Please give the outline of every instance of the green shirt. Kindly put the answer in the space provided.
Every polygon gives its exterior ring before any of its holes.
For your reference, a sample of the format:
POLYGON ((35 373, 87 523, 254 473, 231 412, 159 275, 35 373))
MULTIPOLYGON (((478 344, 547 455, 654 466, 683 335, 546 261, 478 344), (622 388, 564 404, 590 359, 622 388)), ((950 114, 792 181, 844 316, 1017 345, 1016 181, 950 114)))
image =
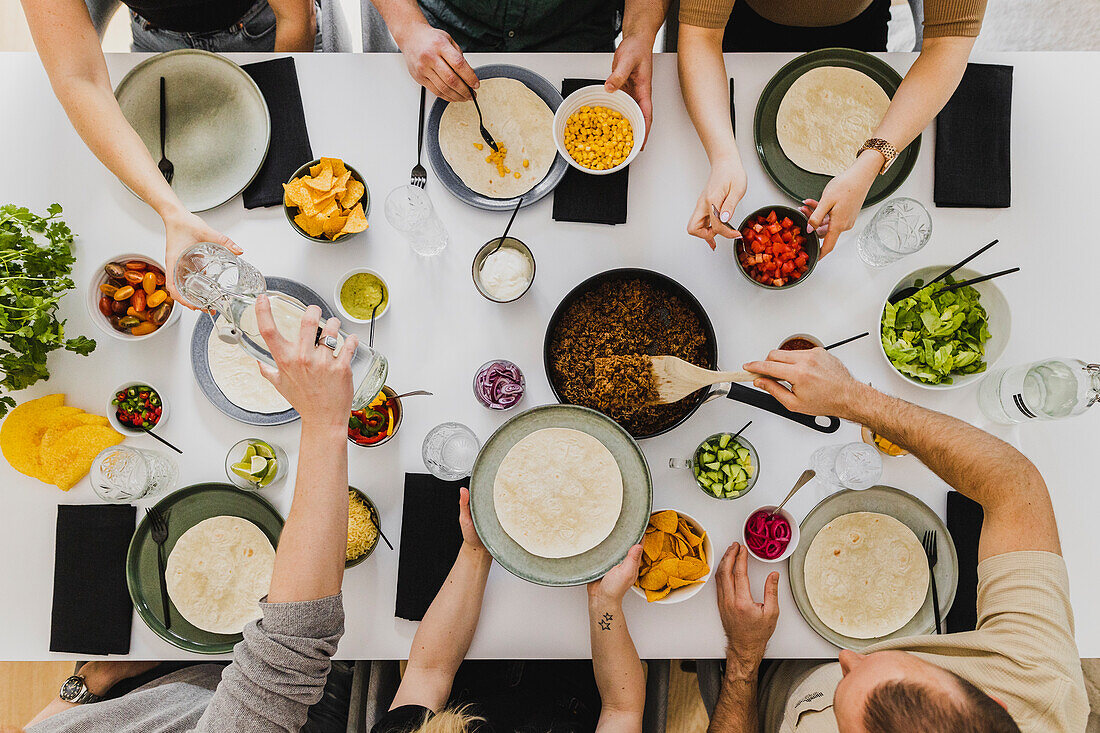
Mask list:
POLYGON ((619 32, 624 0, 418 0, 421 9, 430 24, 449 33, 464 52, 570 51, 577 52, 612 51, 614 39, 619 32))

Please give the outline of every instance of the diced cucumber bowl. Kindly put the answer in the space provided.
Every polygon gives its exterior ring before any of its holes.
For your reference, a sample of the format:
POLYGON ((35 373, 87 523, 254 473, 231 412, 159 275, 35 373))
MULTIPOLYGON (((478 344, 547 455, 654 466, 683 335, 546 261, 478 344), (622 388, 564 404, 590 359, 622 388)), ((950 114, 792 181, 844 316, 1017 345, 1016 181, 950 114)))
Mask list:
POLYGON ((692 469, 697 483, 704 492, 713 497, 721 499, 734 499, 744 495, 755 485, 759 474, 759 457, 753 445, 741 435, 734 439, 732 433, 717 433, 706 439, 696 451, 692 463, 692 469))

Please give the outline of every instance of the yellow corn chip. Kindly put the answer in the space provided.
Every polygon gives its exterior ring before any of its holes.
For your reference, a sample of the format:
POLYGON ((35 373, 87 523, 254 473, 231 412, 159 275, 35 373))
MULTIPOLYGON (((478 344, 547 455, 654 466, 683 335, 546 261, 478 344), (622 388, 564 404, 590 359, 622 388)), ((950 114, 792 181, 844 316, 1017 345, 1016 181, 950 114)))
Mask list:
POLYGON ((675 557, 669 557, 658 561, 657 567, 665 572, 670 576, 681 575, 679 571, 679 564, 681 560, 675 557))
POLYGON ((703 582, 697 579, 693 580, 683 579, 675 577, 670 577, 668 580, 669 589, 674 589, 699 583, 703 582))
POLYGON ((363 210, 361 203, 357 203, 348 213, 348 217, 343 228, 341 233, 351 233, 360 232, 366 230, 369 225, 363 210))
POLYGON ((341 232, 347 220, 347 216, 334 215, 329 217, 324 223, 323 228, 323 233, 331 239, 341 232))
POLYGON ((311 237, 321 237, 323 230, 324 218, 316 215, 307 215, 301 213, 295 216, 294 221, 297 225, 311 237))
POLYGON ((336 158, 330 158, 322 157, 320 160, 319 166, 329 165, 328 166, 337 178, 347 172, 346 167, 342 159, 336 158))
POLYGON ((644 557, 654 560, 658 559, 663 547, 663 539, 666 535, 658 531, 654 531, 644 535, 643 542, 643 553, 644 557))
POLYGON ((647 601, 648 603, 662 599, 668 595, 671 589, 668 587, 662 588, 664 589, 653 591, 655 590, 644 589, 647 601))
POLYGON ((668 585, 669 576, 666 572, 658 568, 651 570, 647 573, 639 578, 638 583, 639 587, 646 590, 658 590, 668 585))
POLYGON ((365 192, 365 185, 356 179, 350 179, 344 192, 340 195, 339 200, 340 205, 345 209, 349 209, 360 201, 365 192))
POLYGON ((315 175, 311 169, 312 177, 304 180, 305 185, 316 190, 328 192, 331 189, 334 179, 332 168, 329 164, 322 161, 320 171, 315 175))
POLYGON ((671 534, 675 534, 678 529, 678 514, 673 509, 654 513, 650 516, 650 524, 662 531, 671 534))
POLYGON ((309 172, 309 177, 315 177, 319 175, 324 164, 320 163, 314 165, 310 167, 309 172))
POLYGON ((340 194, 346 191, 347 184, 352 174, 346 170, 343 174, 333 173, 337 176, 330 190, 334 193, 340 194))
POLYGON ((708 565, 700 560, 693 558, 687 558, 678 560, 677 572, 669 574, 688 580, 694 580, 699 579, 706 575, 709 570, 708 565))
POLYGON ((682 558, 692 557, 690 545, 678 536, 673 539, 675 539, 677 557, 682 558))

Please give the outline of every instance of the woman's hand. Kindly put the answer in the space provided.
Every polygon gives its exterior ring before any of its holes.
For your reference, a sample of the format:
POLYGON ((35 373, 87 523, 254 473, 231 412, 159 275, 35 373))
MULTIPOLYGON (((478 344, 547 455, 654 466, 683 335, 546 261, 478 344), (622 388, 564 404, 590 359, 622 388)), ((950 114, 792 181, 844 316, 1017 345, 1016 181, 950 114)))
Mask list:
MULTIPOLYGON (((844 172, 832 179, 826 186, 819 201, 808 199, 803 202, 815 207, 808 215, 810 227, 822 237, 821 257, 832 251, 840 235, 853 227, 872 184, 881 169, 884 159, 878 151, 867 150, 844 172)), ((804 206, 799 208, 806 214, 809 207, 804 206)))
POLYGON ((601 578, 588 584, 587 588, 590 600, 607 601, 619 606, 627 590, 637 581, 642 549, 642 544, 631 547, 623 561, 611 569, 601 578))
POLYGON ((208 242, 223 246, 238 256, 244 252, 233 240, 210 227, 198 216, 184 209, 164 217, 166 241, 165 269, 166 285, 169 292, 175 301, 184 306, 194 310, 197 306, 182 298, 175 281, 175 270, 178 257, 191 246, 203 242, 208 242))
POLYGON ((652 100, 651 95, 653 38, 647 34, 637 33, 629 36, 625 36, 614 53, 611 73, 605 83, 605 91, 612 92, 622 89, 637 101, 645 121, 645 135, 642 142, 643 151, 652 125, 652 100))
POLYGON ((710 176, 700 196, 687 228, 688 233, 702 239, 708 243, 712 250, 716 249, 715 236, 731 237, 736 230, 736 225, 733 221, 734 210, 747 191, 747 179, 743 168, 739 160, 722 160, 712 164, 710 176), (717 218, 713 213, 715 208, 720 212, 717 218))
POLYGON ((437 96, 450 102, 461 102, 473 98, 466 85, 476 90, 479 86, 479 79, 466 61, 461 50, 448 33, 433 27, 425 21, 411 23, 409 28, 399 32, 401 37, 396 39, 410 74, 414 80, 437 96))
POLYGON ((464 487, 460 489, 459 508, 459 520, 464 544, 475 550, 482 552, 487 552, 487 551, 478 534, 472 519, 470 507, 470 496, 468 488, 464 487))

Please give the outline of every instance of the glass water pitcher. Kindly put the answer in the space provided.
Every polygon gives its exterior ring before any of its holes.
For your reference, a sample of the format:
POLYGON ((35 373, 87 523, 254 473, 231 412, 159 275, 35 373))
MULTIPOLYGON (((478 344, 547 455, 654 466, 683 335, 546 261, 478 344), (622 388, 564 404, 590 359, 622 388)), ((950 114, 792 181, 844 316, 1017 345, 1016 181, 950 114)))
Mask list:
MULTIPOLYGON (((175 272, 176 283, 186 299, 208 311, 216 311, 226 319, 214 319, 215 331, 224 342, 237 344, 253 357, 277 368, 276 363, 259 333, 254 312, 257 297, 265 293, 287 307, 305 313, 305 307, 297 301, 277 292, 268 292, 265 279, 257 268, 223 247, 209 243, 199 243, 186 250, 178 259, 175 272)), ((360 342, 353 357, 351 365, 356 389, 353 397, 352 410, 363 409, 380 393, 388 374, 388 362, 385 355, 360 342)), ((338 337, 345 342, 349 335, 341 330, 338 337)))
POLYGON ((1021 423, 1036 420, 1055 420, 1078 415, 1100 400, 1100 364, 1088 363, 1077 359, 1051 358, 992 372, 984 379, 979 388, 978 400, 981 410, 990 419, 1003 424, 1021 423))

